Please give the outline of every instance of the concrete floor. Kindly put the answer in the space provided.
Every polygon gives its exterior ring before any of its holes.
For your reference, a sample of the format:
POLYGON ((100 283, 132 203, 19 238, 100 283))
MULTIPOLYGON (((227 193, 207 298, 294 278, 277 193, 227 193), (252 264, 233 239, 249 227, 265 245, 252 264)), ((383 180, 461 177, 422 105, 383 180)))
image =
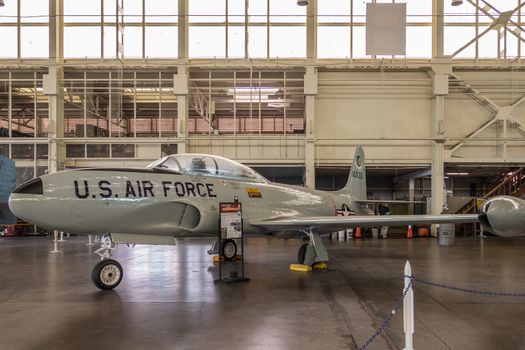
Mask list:
MULTIPOLYGON (((0 239, 0 349, 75 349, 102 348, 127 349, 353 349, 362 344, 392 307, 401 294, 403 266, 407 257, 411 261, 415 275, 421 278, 471 288, 516 292, 525 292, 524 240, 458 238, 454 246, 439 246, 434 239, 394 240, 370 240, 350 242, 327 242, 332 260, 329 270, 306 274, 288 271, 288 263, 294 262, 299 244, 297 240, 248 238, 246 269, 250 283, 227 285, 213 283, 217 270, 206 253, 211 240, 184 240, 176 247, 119 247, 114 256, 124 266, 124 280, 114 292, 101 292, 93 286, 90 279, 91 268, 99 259, 92 253, 96 248, 85 246, 87 238, 72 238, 61 244, 62 253, 50 255, 52 240, 39 238, 0 239)), ((525 318, 525 299, 479 296, 415 285, 416 313, 415 349, 525 349, 523 325, 525 318)), ((379 337, 368 349, 403 349, 402 312, 395 316, 386 336, 379 337)))

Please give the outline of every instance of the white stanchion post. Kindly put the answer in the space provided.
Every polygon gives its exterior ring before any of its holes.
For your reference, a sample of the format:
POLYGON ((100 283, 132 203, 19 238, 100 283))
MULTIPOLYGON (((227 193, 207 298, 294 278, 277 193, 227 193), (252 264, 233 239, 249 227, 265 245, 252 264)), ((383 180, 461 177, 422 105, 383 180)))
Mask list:
POLYGON ((405 337, 405 346, 404 350, 413 350, 413 344, 414 322, 414 302, 413 289, 411 283, 411 279, 412 273, 410 263, 407 261, 405 265, 404 272, 404 291, 410 286, 408 291, 403 300, 403 318, 405 337))
POLYGON ((58 253, 61 251, 58 248, 58 231, 54 231, 54 247, 52 251, 49 252, 53 253, 58 253))
POLYGON ((92 241, 92 235, 88 235, 88 241, 87 246, 93 246, 94 244, 92 241))
POLYGON ((60 232, 60 239, 57 241, 62 242, 64 241, 64 233, 62 232, 60 232))

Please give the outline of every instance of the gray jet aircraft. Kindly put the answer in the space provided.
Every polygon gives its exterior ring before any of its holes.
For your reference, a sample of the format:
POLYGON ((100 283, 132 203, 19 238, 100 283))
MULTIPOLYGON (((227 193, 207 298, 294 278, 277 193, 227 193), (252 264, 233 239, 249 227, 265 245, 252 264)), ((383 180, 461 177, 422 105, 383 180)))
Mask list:
MULTIPOLYGON (((279 236, 307 236, 311 239, 299 249, 298 262, 309 265, 328 260, 328 254, 319 235, 355 227, 376 227, 386 225, 402 225, 477 222, 477 215, 397 215, 373 216, 366 204, 396 202, 366 200, 366 181, 365 158, 363 150, 360 146, 356 149, 347 184, 341 190, 330 192, 274 183, 270 182, 250 168, 223 157, 201 154, 181 154, 167 156, 143 168, 124 169, 100 168, 68 170, 38 177, 19 186, 10 196, 9 207, 16 216, 36 225, 60 231, 82 234, 105 234, 99 253, 103 259, 93 268, 92 279, 96 286, 102 289, 112 289, 120 283, 123 273, 121 265, 108 257, 115 244, 174 244, 176 237, 216 236, 219 219, 219 203, 237 200, 243 204, 243 233, 248 234, 267 234, 279 236)), ((232 240, 224 242, 219 250, 226 259, 234 258, 237 248, 232 240)))

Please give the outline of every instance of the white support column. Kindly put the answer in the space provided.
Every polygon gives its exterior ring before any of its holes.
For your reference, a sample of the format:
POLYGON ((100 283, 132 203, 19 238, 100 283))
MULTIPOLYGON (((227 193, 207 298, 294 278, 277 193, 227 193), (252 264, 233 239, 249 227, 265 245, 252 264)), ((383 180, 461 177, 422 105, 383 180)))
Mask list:
POLYGON ((305 150, 305 186, 311 189, 315 189, 315 100, 318 88, 318 83, 317 70, 312 67, 307 67, 304 79, 305 107, 305 121, 306 125, 305 150))
MULTIPOLYGON (((414 201, 415 199, 415 178, 410 178, 408 184, 408 196, 409 201, 414 201)), ((414 213, 414 204, 410 204, 409 207, 409 214, 413 215, 414 213)))
POLYGON ((317 0, 310 0, 307 7, 307 20, 306 24, 307 28, 307 59, 309 63, 316 62, 317 54, 317 0))
POLYGON ((177 95, 177 128, 179 141, 178 146, 177 153, 187 153, 187 140, 188 132, 187 134, 188 114, 188 96, 189 92, 188 81, 188 74, 185 66, 178 66, 178 73, 174 77, 174 94, 177 95))
MULTIPOLYGON (((445 97, 448 93, 448 79, 451 68, 447 66, 433 67, 434 71, 433 80, 433 94, 434 92, 433 103, 432 134, 434 141, 432 148, 431 181, 431 210, 433 215, 438 215, 442 213, 444 198, 444 144, 445 130, 444 119, 445 97)), ((431 232, 433 236, 437 236, 437 225, 432 225, 431 232)))
POLYGON ((432 0, 433 11, 432 22, 432 58, 440 58, 444 57, 444 0, 432 0))
POLYGON ((188 16, 187 18, 188 10, 188 0, 178 0, 178 56, 182 61, 186 61, 188 57, 188 16))
POLYGON ((48 129, 49 145, 48 168, 48 173, 53 173, 61 170, 61 164, 65 157, 65 151, 63 143, 60 139, 63 138, 64 133, 63 129, 64 113, 63 94, 58 87, 60 82, 63 78, 63 70, 59 67, 50 67, 48 75, 44 77, 44 94, 48 95, 49 105, 49 122, 48 129))
POLYGON ((307 43, 307 61, 310 66, 306 68, 306 73, 304 77, 305 109, 306 136, 305 139, 305 172, 304 185, 308 188, 315 189, 315 100, 317 93, 317 70, 313 66, 317 60, 317 0, 310 0, 307 7, 307 23, 306 21, 307 31, 306 35, 307 43))
POLYGON ((63 62, 63 0, 49 0, 50 14, 49 25, 49 49, 50 65, 48 69, 48 74, 44 76, 44 94, 48 96, 49 104, 49 120, 48 129, 49 145, 48 168, 48 173, 52 173, 60 170, 62 162, 65 157, 65 151, 62 140, 56 140, 63 138, 64 132, 63 121, 64 123, 64 93, 61 87, 61 81, 63 81, 63 70, 62 66, 63 62))
MULTIPOLYGON (((439 140, 442 136, 444 132, 439 125, 443 125, 444 105, 444 96, 435 96, 433 103, 433 136, 435 139, 432 149, 431 180, 431 209, 432 215, 438 215, 442 213, 443 202, 444 200, 443 194, 444 174, 444 162, 443 158, 444 148, 444 141, 439 140)), ((431 232, 433 237, 437 237, 437 225, 432 225, 431 232)))
POLYGON ((315 189, 315 129, 314 125, 315 103, 315 96, 311 95, 307 95, 305 98, 305 108, 306 128, 305 151, 305 186, 311 189, 315 189))

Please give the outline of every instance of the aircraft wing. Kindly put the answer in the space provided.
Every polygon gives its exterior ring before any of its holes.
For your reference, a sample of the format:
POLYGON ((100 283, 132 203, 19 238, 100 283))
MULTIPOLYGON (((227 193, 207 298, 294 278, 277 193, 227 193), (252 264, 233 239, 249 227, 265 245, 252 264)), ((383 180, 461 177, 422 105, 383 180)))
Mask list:
POLYGON ((398 200, 355 200, 356 203, 363 204, 418 204, 427 203, 424 201, 418 201, 398 200))
POLYGON ((411 225, 422 225, 452 223, 472 223, 478 221, 478 215, 472 214, 465 214, 461 215, 451 214, 445 214, 443 215, 397 215, 367 216, 332 216, 310 217, 296 217, 269 219, 257 222, 252 222, 252 225, 263 227, 271 231, 285 231, 306 230, 313 229, 323 233, 326 232, 333 232, 349 228, 360 227, 396 226, 411 225))

